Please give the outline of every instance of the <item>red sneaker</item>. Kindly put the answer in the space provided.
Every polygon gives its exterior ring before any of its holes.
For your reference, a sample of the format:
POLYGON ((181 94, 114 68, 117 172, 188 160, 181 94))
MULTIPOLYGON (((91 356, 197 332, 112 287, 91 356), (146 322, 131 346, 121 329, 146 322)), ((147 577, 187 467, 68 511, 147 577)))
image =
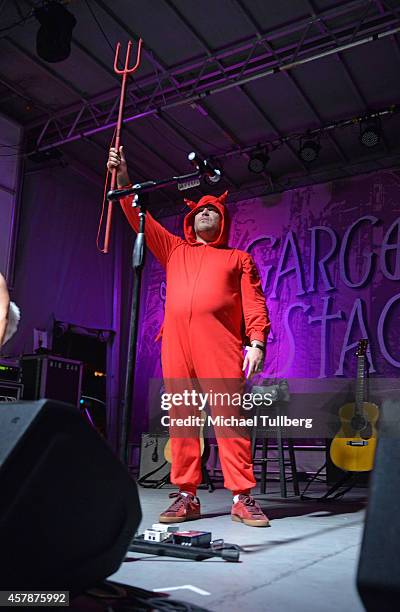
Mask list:
POLYGON ((169 495, 170 498, 176 497, 175 501, 162 513, 160 514, 159 521, 162 523, 175 523, 198 519, 201 517, 200 508, 200 502, 198 498, 192 494, 183 492, 176 492, 169 495))
POLYGON ((251 495, 240 494, 237 502, 233 504, 231 512, 231 518, 233 521, 242 522, 248 526, 259 527, 265 527, 269 525, 269 518, 264 514, 259 505, 251 495))

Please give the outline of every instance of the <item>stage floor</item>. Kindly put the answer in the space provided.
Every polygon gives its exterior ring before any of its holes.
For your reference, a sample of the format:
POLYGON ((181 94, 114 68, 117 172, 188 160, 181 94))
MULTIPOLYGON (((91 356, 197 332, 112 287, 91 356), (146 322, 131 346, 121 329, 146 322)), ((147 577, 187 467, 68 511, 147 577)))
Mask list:
MULTIPOLYGON (((359 612, 364 610, 356 590, 355 579, 366 504, 366 490, 354 489, 340 501, 328 503, 301 501, 294 497, 282 500, 277 491, 277 485, 272 483, 268 495, 255 495, 272 522, 269 528, 253 528, 231 521, 230 514, 231 497, 228 491, 219 489, 212 493, 202 489, 199 493, 204 519, 182 524, 195 529, 211 531, 214 539, 222 538, 227 542, 238 544, 247 550, 241 554, 240 563, 227 563, 218 557, 200 562, 130 553, 129 558, 110 579, 122 583, 151 590, 162 589, 174 598, 195 603, 211 611, 226 612, 261 610, 276 612, 287 609, 297 612, 336 612, 340 610, 359 612)), ((168 494, 172 489, 151 490, 139 488, 143 518, 139 533, 158 521, 158 514, 169 505, 168 494)), ((313 486, 310 495, 322 494, 326 489, 313 486)))

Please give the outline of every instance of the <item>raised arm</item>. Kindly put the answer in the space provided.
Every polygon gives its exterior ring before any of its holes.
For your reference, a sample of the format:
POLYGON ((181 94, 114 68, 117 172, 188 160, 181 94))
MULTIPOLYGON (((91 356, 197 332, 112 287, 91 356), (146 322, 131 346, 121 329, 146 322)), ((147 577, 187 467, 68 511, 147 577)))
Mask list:
POLYGON ((4 278, 0 272, 0 349, 2 345, 4 340, 4 339, 8 321, 8 317, 10 300, 6 282, 4 278))
MULTIPOLYGON (((158 223, 148 211, 146 217, 145 234, 147 245, 151 251, 164 267, 166 267, 170 254, 179 244, 183 242, 181 238, 172 234, 158 223)), ((124 153, 123 147, 121 146, 118 153, 115 148, 111 148, 110 151, 107 166, 110 171, 117 167, 117 187, 122 187, 129 186, 131 183, 128 172, 127 164, 124 153)), ((139 212, 138 207, 132 207, 133 197, 131 196, 121 199, 121 206, 130 224, 134 231, 138 232, 139 228, 139 212)))

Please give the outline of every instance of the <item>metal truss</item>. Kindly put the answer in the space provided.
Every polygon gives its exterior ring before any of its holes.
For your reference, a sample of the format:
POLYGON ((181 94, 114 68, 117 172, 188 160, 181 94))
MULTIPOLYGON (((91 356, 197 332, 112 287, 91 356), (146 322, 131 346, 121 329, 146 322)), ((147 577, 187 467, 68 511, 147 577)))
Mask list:
MULTIPOLYGON (((176 66, 169 71, 152 52, 147 51, 147 59, 153 64, 154 72, 151 76, 133 80, 128 89, 125 123, 156 115, 167 120, 165 111, 183 105, 191 104, 207 115, 232 142, 235 149, 244 151, 242 145, 236 136, 230 132, 219 117, 211 116, 209 110, 204 107, 208 97, 225 90, 239 87, 256 107, 256 102, 244 88, 247 83, 278 72, 287 74, 320 125, 320 117, 290 72, 296 66, 333 54, 337 54, 356 94, 360 96, 360 92, 342 56, 343 51, 388 36, 392 36, 400 30, 400 13, 385 1, 356 0, 344 3, 317 15, 309 1, 311 14, 309 18, 298 20, 264 34, 260 32, 252 17, 240 0, 235 0, 238 6, 255 28, 256 37, 212 53, 205 42, 170 1, 165 1, 201 44, 205 52, 205 57, 176 66), (342 25, 336 28, 332 22, 340 16, 342 25)), ((50 111, 42 120, 36 120, 27 126, 31 150, 43 151, 111 129, 115 126, 119 87, 90 98, 85 98, 78 91, 79 102, 54 112, 50 111)), ((97 4, 118 22, 118 18, 102 0, 96 0, 97 4)), ((332 143, 341 159, 345 162, 345 156, 331 134, 332 143)), ((262 116, 280 136, 267 116, 263 111, 262 116)), ((169 123, 169 127, 177 131, 175 126, 169 123)), ((72 89, 71 83, 63 84, 72 89)), ((290 148, 290 144, 283 140, 284 144, 290 148)), ((131 37, 137 34, 130 31, 131 37)))
MULTIPOLYGON (((400 104, 394 104, 374 111, 366 112, 357 116, 353 116, 332 122, 328 123, 322 124, 316 128, 301 133, 295 132, 277 137, 268 141, 264 140, 259 141, 255 144, 249 145, 239 150, 231 149, 221 153, 214 154, 212 157, 215 161, 229 158, 248 153, 252 151, 257 147, 267 148, 272 151, 289 142, 299 142, 305 137, 311 139, 324 137, 331 137, 335 130, 346 128, 353 128, 358 125, 364 120, 373 118, 378 119, 388 119, 393 116, 400 113, 400 104)), ((386 153, 389 152, 386 144, 386 153)), ((383 134, 380 135, 383 141, 383 134)))

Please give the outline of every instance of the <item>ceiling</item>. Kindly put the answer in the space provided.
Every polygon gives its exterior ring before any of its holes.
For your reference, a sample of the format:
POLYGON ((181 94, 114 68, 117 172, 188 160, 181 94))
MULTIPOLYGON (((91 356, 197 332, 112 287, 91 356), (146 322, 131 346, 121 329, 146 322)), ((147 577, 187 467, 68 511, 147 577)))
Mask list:
MULTIPOLYGON (((24 125, 26 136, 23 154, 27 171, 43 166, 66 165, 97 185, 103 184, 105 163, 117 116, 121 77, 113 71, 115 44, 120 41, 123 60, 129 38, 134 42, 131 63, 135 63, 138 38, 144 39, 140 66, 128 82, 122 137, 134 181, 163 178, 192 171, 186 155, 193 150, 221 165, 224 179, 212 191, 230 190, 233 199, 256 196, 400 164, 400 0, 278 0, 112 0, 74 0, 62 3, 76 19, 69 58, 59 63, 47 63, 36 54, 36 36, 39 25, 32 11, 44 2, 23 0, 0 0, 0 111, 24 125), (377 147, 366 148, 359 142, 360 119, 372 113, 379 114, 382 136, 377 147), (248 170, 249 155, 259 144, 267 148, 269 159, 265 172, 256 175, 248 170), (308 134, 318 139, 320 150, 317 160, 308 164, 300 159, 297 150, 308 134)), ((169 213, 182 198, 175 186, 160 189, 151 196, 161 215, 169 213)), ((192 198, 211 189, 203 184, 189 193, 192 198)))

